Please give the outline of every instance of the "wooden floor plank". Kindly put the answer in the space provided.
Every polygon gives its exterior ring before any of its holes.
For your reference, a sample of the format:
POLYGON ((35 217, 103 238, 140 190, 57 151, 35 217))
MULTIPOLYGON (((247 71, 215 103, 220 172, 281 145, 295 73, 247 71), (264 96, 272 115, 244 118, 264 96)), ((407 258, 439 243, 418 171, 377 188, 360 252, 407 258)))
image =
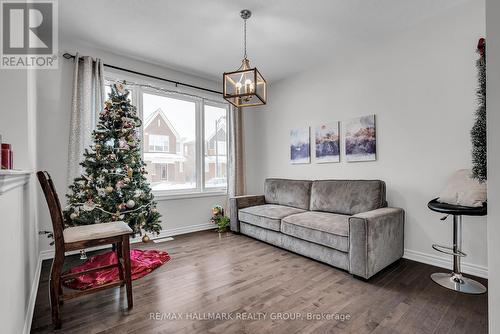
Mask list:
MULTIPOLYGON (((430 280, 429 274, 443 269, 407 260, 400 260, 366 282, 354 278, 346 272, 245 236, 228 233, 220 236, 210 230, 176 237, 175 240, 157 244, 135 244, 134 248, 167 250, 173 259, 145 277, 133 282, 134 309, 127 311, 125 289, 111 289, 65 302, 62 308, 62 330, 52 331, 48 293, 49 261, 43 262, 31 333, 97 333, 101 334, 124 333, 284 333, 379 333, 487 333, 487 294, 476 296, 465 295, 441 288, 430 280), (254 315, 259 313, 266 316, 260 319, 196 319, 192 315, 213 314, 239 314, 254 315), (150 313, 163 315, 179 313, 183 320, 152 320, 150 313), (324 318, 335 314, 350 315, 350 320, 341 321, 324 318), (295 319, 283 319, 295 315, 295 319), (312 320, 306 317, 313 314, 312 320)), ((68 259, 68 267, 80 263, 77 255, 68 259)), ((487 280, 475 278, 485 285, 487 280)))

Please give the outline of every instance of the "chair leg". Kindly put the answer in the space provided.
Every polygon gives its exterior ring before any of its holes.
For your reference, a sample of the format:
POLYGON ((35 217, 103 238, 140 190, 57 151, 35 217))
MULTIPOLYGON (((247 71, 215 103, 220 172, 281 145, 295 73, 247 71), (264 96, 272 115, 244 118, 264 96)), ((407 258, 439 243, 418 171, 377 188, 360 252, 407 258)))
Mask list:
POLYGON ((123 269, 123 264, 124 266, 123 259, 123 254, 122 250, 123 244, 124 243, 120 242, 115 245, 117 255, 118 263, 119 278, 123 283, 119 286, 123 287, 125 285, 123 269))
POLYGON ((129 235, 123 236, 122 242, 124 262, 126 291, 127 295, 127 299, 128 309, 132 309, 133 307, 132 285, 131 272, 130 253, 130 249, 129 236, 127 236, 129 235))
POLYGON ((64 253, 56 252, 52 265, 50 281, 50 298, 52 315, 52 319, 53 325, 55 329, 60 329, 61 327, 60 305, 61 289, 62 291, 61 282, 61 273, 64 261, 64 253))
MULTIPOLYGON (((59 296, 62 296, 63 295, 62 280, 60 280, 59 283, 59 296)), ((60 298, 59 303, 59 305, 63 305, 64 303, 62 298, 60 298)))

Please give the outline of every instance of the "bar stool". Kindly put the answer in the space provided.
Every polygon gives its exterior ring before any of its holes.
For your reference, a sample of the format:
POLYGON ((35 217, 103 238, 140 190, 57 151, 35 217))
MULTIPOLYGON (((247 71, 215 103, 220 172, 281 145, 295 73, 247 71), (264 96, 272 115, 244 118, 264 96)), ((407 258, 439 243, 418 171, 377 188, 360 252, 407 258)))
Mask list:
MULTIPOLYGON (((453 271, 450 273, 435 273, 431 274, 431 279, 438 284, 446 288, 456 291, 469 294, 481 294, 487 291, 486 287, 480 283, 472 279, 463 276, 461 270, 461 258, 467 256, 462 250, 462 216, 483 216, 487 214, 487 206, 484 202, 482 207, 468 207, 437 202, 437 198, 432 200, 427 204, 430 210, 448 215, 453 215, 453 247, 432 244, 432 248, 440 252, 453 256, 453 271)), ((445 220, 447 216, 440 219, 445 220)))

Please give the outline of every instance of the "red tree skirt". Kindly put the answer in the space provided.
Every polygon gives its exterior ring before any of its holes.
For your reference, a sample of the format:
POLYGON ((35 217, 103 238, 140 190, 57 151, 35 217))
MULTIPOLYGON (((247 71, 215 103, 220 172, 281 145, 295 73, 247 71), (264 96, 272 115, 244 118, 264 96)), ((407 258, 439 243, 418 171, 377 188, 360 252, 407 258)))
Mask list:
MULTIPOLYGON (((170 260, 170 256, 167 252, 152 250, 142 250, 134 249, 130 251, 132 280, 135 280, 146 275, 158 267, 170 260)), ((64 286, 72 289, 83 290, 108 283, 114 282, 119 280, 118 267, 82 275, 68 279, 63 282, 64 286)), ((82 264, 71 269, 67 273, 73 273, 80 272, 94 268, 117 263, 117 257, 116 252, 109 252, 93 256, 82 264)))

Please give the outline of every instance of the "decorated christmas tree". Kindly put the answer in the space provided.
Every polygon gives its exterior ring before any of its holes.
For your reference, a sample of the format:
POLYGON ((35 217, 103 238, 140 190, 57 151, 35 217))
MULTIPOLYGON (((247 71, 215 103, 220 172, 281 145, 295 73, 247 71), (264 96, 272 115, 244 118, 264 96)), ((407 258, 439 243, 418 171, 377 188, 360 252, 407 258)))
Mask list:
POLYGON ((127 223, 135 233, 142 235, 143 231, 157 234, 161 230, 160 217, 150 187, 146 178, 145 164, 142 160, 140 148, 140 141, 137 128, 141 126, 141 121, 136 112, 136 107, 131 104, 128 98, 129 92, 120 84, 112 86, 111 92, 100 115, 96 129, 92 134, 94 144, 84 152, 84 160, 80 163, 84 170, 82 175, 76 178, 70 188, 70 192, 67 196, 68 205, 64 212, 66 222, 71 226, 110 222, 119 220, 127 223))
POLYGON ((486 50, 485 39, 481 38, 478 43, 477 50, 480 56, 476 62, 476 66, 478 71, 478 87, 476 91, 478 106, 475 113, 476 119, 471 131, 472 147, 472 171, 473 177, 481 182, 487 181, 487 150, 486 99, 486 50))

